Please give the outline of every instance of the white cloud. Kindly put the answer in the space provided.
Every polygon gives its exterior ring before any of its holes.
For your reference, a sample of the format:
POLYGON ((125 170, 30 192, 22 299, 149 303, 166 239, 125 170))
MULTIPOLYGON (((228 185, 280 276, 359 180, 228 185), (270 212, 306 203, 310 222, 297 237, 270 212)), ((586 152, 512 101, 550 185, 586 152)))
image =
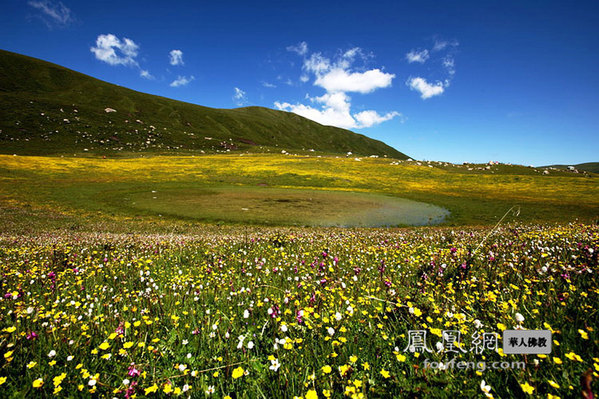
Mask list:
POLYGON ((323 125, 335 126, 348 129, 357 128, 366 128, 389 120, 401 115, 397 112, 391 112, 384 115, 380 115, 374 110, 363 111, 352 115, 350 111, 351 107, 351 98, 341 91, 334 93, 327 93, 319 97, 310 98, 311 102, 321 104, 320 108, 315 107, 303 104, 295 104, 275 102, 276 109, 292 112, 317 122, 323 125))
MULTIPOLYGON (((65 6, 61 1, 56 3, 48 0, 41 0, 39 1, 28 1, 28 5, 42 12, 45 17, 49 17, 51 22, 59 25, 66 26, 74 20, 70 9, 65 6)), ((50 26, 47 20, 43 20, 50 26)))
POLYGON ((235 86, 234 91, 233 99, 238 106, 242 106, 246 104, 247 103, 246 92, 235 86))
POLYGON ((318 76, 314 84, 322 87, 329 92, 350 92, 369 93, 379 88, 383 88, 391 86, 391 81, 396 75, 382 72, 378 69, 374 69, 363 72, 355 72, 351 73, 341 68, 336 68, 331 70, 322 76, 318 76))
POLYGON ((432 50, 435 51, 439 51, 443 50, 448 47, 457 47, 460 43, 456 40, 445 40, 435 39, 435 42, 432 50))
POLYGON ((325 125, 335 126, 345 128, 361 128, 370 127, 401 115, 394 111, 381 115, 372 109, 353 114, 351 112, 351 98, 346 94, 352 92, 365 94, 373 92, 377 89, 389 87, 395 75, 383 72, 378 68, 357 72, 352 70, 352 65, 357 57, 366 58, 361 48, 356 47, 339 54, 333 61, 319 53, 313 53, 308 58, 304 52, 303 73, 299 79, 304 83, 310 81, 310 74, 314 77, 314 85, 325 89, 326 93, 319 97, 305 96, 313 104, 292 104, 288 102, 274 102, 276 109, 292 112, 325 125))
POLYGON ((363 111, 359 113, 353 115, 354 117, 359 123, 363 127, 369 127, 392 119, 395 117, 401 116, 401 114, 395 111, 387 113, 383 115, 379 115, 376 111, 369 110, 367 111, 363 111))
POLYGON ((170 51, 169 56, 169 61, 171 65, 175 66, 180 65, 184 65, 183 58, 183 52, 180 50, 175 49, 170 51))
POLYGON ((450 54, 443 59, 443 65, 446 69, 448 73, 452 76, 455 74, 455 61, 454 59, 450 54))
POLYGON ((295 46, 290 46, 286 47, 287 51, 295 52, 300 55, 303 56, 308 53, 308 47, 306 42, 302 41, 295 46))
POLYGON ((171 82, 170 86, 172 87, 176 87, 185 86, 195 79, 195 77, 194 76, 190 76, 189 78, 185 76, 178 76, 177 79, 172 82, 171 82))
POLYGON ((425 50, 416 51, 418 50, 413 50, 406 54, 406 59, 407 59, 409 63, 424 63, 428 60, 430 56, 428 50, 424 49, 425 50))
POLYGON ((152 80, 153 78, 154 80, 154 76, 150 74, 151 73, 147 70, 140 70, 140 76, 146 79, 152 80))
POLYGON ((267 82, 262 82, 262 86, 268 88, 275 88, 278 87, 274 84, 267 82))
POLYGON ((112 65, 139 65, 135 59, 138 54, 138 50, 139 46, 134 42, 126 37, 122 41, 112 34, 98 35, 96 42, 96 47, 91 47, 90 49, 97 59, 112 65))
POLYGON ((447 80, 445 83, 439 82, 432 84, 428 82, 423 78, 419 77, 409 79, 407 83, 409 87, 413 90, 420 92, 422 99, 427 99, 434 96, 441 95, 449 84, 447 80))

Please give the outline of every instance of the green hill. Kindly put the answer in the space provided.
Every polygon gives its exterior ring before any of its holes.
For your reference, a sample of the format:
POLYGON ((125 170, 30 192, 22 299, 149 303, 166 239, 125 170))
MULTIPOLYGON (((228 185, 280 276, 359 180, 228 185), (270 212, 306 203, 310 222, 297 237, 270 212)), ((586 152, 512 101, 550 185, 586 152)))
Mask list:
POLYGON ((29 155, 60 154, 87 152, 95 154, 172 153, 203 151, 209 152, 247 150, 256 151, 317 151, 327 153, 353 153, 359 155, 375 155, 406 159, 406 155, 381 142, 344 129, 322 125, 295 114, 259 107, 250 107, 234 109, 215 109, 142 93, 111 84, 42 60, 0 50, 0 153, 29 155))
POLYGON ((565 169, 567 170, 570 166, 574 166, 575 170, 584 171, 594 173, 599 173, 599 162, 590 162, 586 163, 582 163, 574 165, 553 165, 542 167, 545 168, 565 169))

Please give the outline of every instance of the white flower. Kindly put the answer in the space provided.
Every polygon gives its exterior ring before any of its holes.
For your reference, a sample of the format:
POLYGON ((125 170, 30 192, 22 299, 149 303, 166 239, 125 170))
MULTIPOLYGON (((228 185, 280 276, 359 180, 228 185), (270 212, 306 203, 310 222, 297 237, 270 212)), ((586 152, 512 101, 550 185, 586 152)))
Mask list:
POLYGON ((69 362, 73 360, 74 357, 72 356, 68 356, 67 358, 67 362, 68 360, 69 362))
POLYGON ((516 313, 515 316, 516 321, 520 323, 522 323, 525 319, 523 315, 519 313, 516 313))
POLYGON ((442 343, 441 342, 437 342, 436 345, 436 347, 439 352, 443 350, 444 347, 442 343))
POLYGON ((188 340, 183 340, 182 343, 182 345, 187 345, 188 344, 188 340))
POLYGON ((329 327, 327 330, 328 334, 332 336, 334 335, 335 331, 332 327, 329 327))
POLYGON ((55 356, 56 356, 56 352, 55 350, 51 350, 48 354, 47 356, 51 358, 55 356))
POLYGON ((185 384, 182 389, 183 392, 187 392, 190 388, 191 387, 187 384, 185 384))
POLYGON ((254 345, 253 341, 249 341, 247 345, 248 349, 251 349, 249 350, 253 349, 254 345))
POLYGON ((127 385, 129 385, 130 381, 128 379, 124 379, 122 382, 122 384, 126 386, 127 385))
POLYGON ((343 318, 342 317, 341 313, 337 312, 335 314, 335 318, 338 322, 339 321, 343 318))
POLYGON ((214 386, 208 386, 207 391, 206 389, 206 394, 208 394, 209 395, 214 393, 215 391, 215 390, 214 386))
POLYGON ((475 318, 474 323, 475 327, 478 329, 482 328, 483 324, 480 320, 476 319, 475 318))
POLYGON ((243 314, 243 316, 245 319, 249 318, 250 314, 248 310, 246 309, 243 314))
POLYGON ((480 386, 481 389, 484 394, 488 397, 492 397, 492 395, 490 395, 491 387, 491 386, 486 384, 485 380, 482 380, 480 386))
POLYGON ((95 386, 97 381, 95 379, 91 379, 88 381, 88 385, 93 387, 94 386, 95 386))
POLYGON ((271 360, 271 367, 270 365, 269 369, 274 371, 276 372, 279 368, 281 366, 278 360, 278 359, 275 358, 274 360, 271 360))
POLYGON ((34 312, 34 308, 32 307, 28 307, 27 310, 27 314, 30 314, 34 312))
POLYGON ((193 354, 189 353, 185 356, 189 359, 193 356, 191 355, 193 354))
POLYGON ((180 364, 178 367, 179 371, 183 372, 187 367, 185 364, 180 364))
POLYGON ((283 332, 287 332, 288 330, 288 329, 287 325, 283 324, 282 326, 281 324, 281 331, 283 332))

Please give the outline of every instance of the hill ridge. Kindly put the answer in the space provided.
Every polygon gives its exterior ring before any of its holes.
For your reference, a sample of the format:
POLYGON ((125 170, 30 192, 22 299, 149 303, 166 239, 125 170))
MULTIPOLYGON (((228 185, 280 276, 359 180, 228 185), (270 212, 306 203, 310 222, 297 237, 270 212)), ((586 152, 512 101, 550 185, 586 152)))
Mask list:
POLYGON ((266 151, 314 151, 339 154, 349 152, 364 156, 375 155, 407 160, 406 155, 380 141, 340 128, 322 125, 292 113, 256 106, 228 109, 212 108, 144 93, 106 82, 56 64, 0 49, 0 153, 31 155, 43 155, 88 152, 94 154, 154 152, 227 152, 239 150, 266 151))

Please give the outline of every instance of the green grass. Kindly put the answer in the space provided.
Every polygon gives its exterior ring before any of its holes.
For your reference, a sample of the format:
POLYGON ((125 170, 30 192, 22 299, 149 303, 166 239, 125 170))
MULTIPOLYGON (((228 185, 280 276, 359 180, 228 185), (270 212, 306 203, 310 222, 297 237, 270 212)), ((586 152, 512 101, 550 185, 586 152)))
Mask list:
MULTIPOLYGON (((331 224, 347 225, 346 215, 373 210, 372 200, 379 205, 395 203, 395 198, 402 198, 437 206, 449 210, 444 225, 493 225, 513 206, 520 206, 520 215, 515 220, 523 222, 570 222, 576 220, 591 222, 599 221, 599 182, 596 175, 583 175, 564 171, 543 175, 542 170, 517 166, 495 165, 488 169, 483 165, 456 166, 438 163, 422 164, 370 158, 320 157, 257 154, 253 155, 207 155, 199 157, 155 157, 120 159, 0 156, 0 199, 3 229, 19 229, 65 227, 125 231, 129 229, 169 231, 174 228, 182 231, 193 229, 197 223, 295 225, 319 225, 315 221, 324 219, 331 224)), ((399 221, 380 224, 404 224, 399 221)))
POLYGON ((232 151, 275 152, 287 151, 308 153, 313 150, 325 153, 345 153, 350 151, 356 154, 386 156, 406 160, 405 155, 381 142, 343 129, 322 125, 294 114, 260 107, 250 107, 234 109, 215 109, 142 93, 104 82, 48 62, 0 50, 0 153, 33 155, 52 154, 72 155, 78 153, 117 156, 127 156, 151 153, 171 154, 232 151), (113 108, 116 112, 105 113, 105 108, 113 108))

